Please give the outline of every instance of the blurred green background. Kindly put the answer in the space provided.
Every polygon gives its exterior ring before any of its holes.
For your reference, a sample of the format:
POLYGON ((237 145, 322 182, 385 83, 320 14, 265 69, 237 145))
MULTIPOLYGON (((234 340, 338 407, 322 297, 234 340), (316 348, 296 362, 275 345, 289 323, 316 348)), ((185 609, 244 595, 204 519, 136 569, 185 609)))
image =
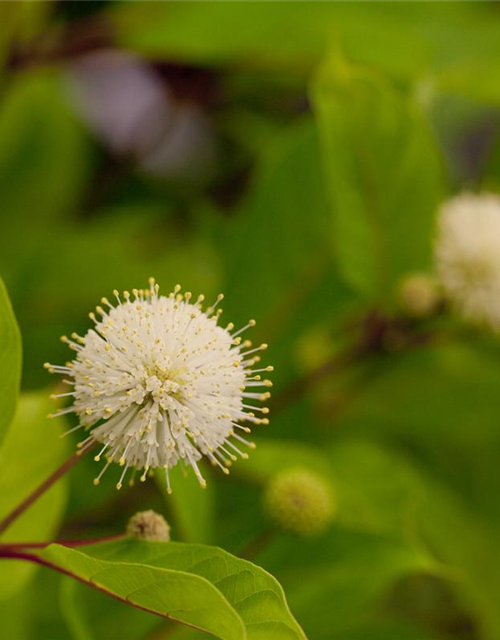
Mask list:
MULTIPOLYGON (((206 493, 191 479, 177 478, 172 498, 152 482, 117 494, 111 470, 98 490, 92 486, 96 463, 85 459, 55 501, 60 538, 114 533, 139 509, 154 508, 171 520, 175 539, 213 543, 237 554, 269 527, 261 505, 262 485, 277 471, 300 463, 332 477, 338 500, 337 518, 328 532, 313 541, 276 533, 253 559, 280 579, 292 610, 311 640, 500 640, 500 343, 498 338, 467 327, 445 312, 423 320, 408 319, 398 305, 397 286, 408 273, 431 270, 436 209, 445 197, 463 189, 500 189, 500 5, 495 2, 400 3, 396 2, 0 2, 0 274, 6 284, 22 332, 24 356, 23 390, 48 395, 51 382, 41 364, 66 361, 68 353, 58 336, 89 329, 88 312, 113 290, 145 286, 154 275, 165 293, 177 283, 209 299, 224 291, 224 317, 238 325, 256 317, 255 341, 268 341, 276 395, 270 425, 256 434, 257 448, 248 461, 239 461, 229 479, 211 473, 206 493), (370 344, 357 357, 345 357, 360 340, 370 344), (334 359, 317 379, 309 374, 334 359)), ((207 636, 175 627, 46 571, 28 572, 9 562, 9 588, 0 593, 1 636, 6 640, 193 640, 207 636)), ((61 448, 55 424, 42 418, 52 408, 48 401, 38 413, 23 465, 61 448)), ((24 538, 50 535, 38 530, 45 511, 25 526, 24 538)))

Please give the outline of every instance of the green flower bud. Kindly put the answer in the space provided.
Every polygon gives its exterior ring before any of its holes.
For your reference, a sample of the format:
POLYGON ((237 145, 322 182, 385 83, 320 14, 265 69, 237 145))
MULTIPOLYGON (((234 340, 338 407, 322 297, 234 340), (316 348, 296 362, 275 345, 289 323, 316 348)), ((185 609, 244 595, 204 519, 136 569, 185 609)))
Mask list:
POLYGON ((291 468, 279 473, 271 479, 265 490, 264 502, 266 511, 274 523, 283 529, 301 536, 313 536, 321 534, 328 527, 332 520, 335 512, 335 503, 332 485, 327 479, 305 468, 291 468))
POLYGON ((154 542, 166 542, 170 540, 170 527, 164 517, 151 510, 139 512, 130 518, 127 527, 126 532, 129 537, 154 542))
POLYGON ((416 273, 407 275, 400 283, 398 293, 399 306, 405 313, 414 318, 423 318, 431 316, 437 310, 442 298, 438 284, 435 279, 428 275, 416 273))

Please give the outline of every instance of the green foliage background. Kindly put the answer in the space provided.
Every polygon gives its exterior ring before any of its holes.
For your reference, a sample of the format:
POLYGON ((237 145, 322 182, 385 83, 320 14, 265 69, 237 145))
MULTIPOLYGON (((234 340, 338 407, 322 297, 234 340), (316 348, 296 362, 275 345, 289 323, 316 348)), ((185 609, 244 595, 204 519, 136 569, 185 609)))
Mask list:
MULTIPOLYGON (((166 514, 178 543, 209 543, 238 555, 270 527, 261 505, 262 485, 277 471, 302 464, 332 479, 338 502, 336 521, 324 535, 311 541, 276 532, 252 559, 279 579, 293 613, 310 640, 500 640, 500 343, 497 337, 466 327, 447 312, 420 322, 402 317, 396 293, 401 278, 414 271, 431 271, 436 209, 444 198, 463 189, 500 188, 500 13, 496 3, 136 2, 0 2, 0 273, 11 300, 23 341, 22 397, 10 429, 19 381, 20 341, 7 294, 0 284, 0 512, 3 516, 67 456, 77 439, 59 440, 62 425, 46 420, 51 382, 41 364, 69 359, 59 334, 88 330, 87 312, 114 289, 142 287, 153 274, 165 293, 177 283, 209 299, 224 291, 224 317, 238 325, 256 317, 255 339, 270 343, 268 362, 275 364, 276 414, 256 435, 257 451, 235 465, 229 478, 211 472, 205 493, 192 478, 175 477, 175 493, 168 497, 160 481, 117 492, 111 468, 98 489, 91 484, 97 465, 87 458, 8 533, 13 540, 38 541, 120 533, 134 511, 152 508, 166 514), (117 79, 115 103, 93 93, 93 103, 108 115, 104 131, 91 126, 73 92, 75 69, 94 54, 119 51, 169 99, 172 111, 158 140, 181 139, 159 171, 150 171, 144 140, 157 116, 144 111, 121 151, 111 147, 108 129, 133 107, 134 96, 123 97, 117 79), (380 332, 367 350, 306 388, 289 386, 355 344, 368 325, 380 332), (179 129, 179 114, 188 119, 191 138, 179 129)), ((1 562, 0 617, 5 640, 195 640, 207 636, 140 611, 47 570, 12 561, 1 562)), ((255 611, 231 625, 232 608, 217 622, 219 638, 297 638, 300 631, 273 631, 268 617, 261 636, 249 633, 255 611)), ((96 550, 92 563, 133 561, 135 550, 96 550)), ((78 552, 51 547, 44 553, 82 571, 78 552)), ((203 599, 197 579, 215 599, 210 575, 191 577, 185 593, 203 599)), ((94 58, 94 69, 113 58, 94 58)), ((255 585, 266 575, 255 570, 255 585)), ((79 89, 90 91, 88 76, 79 89)))

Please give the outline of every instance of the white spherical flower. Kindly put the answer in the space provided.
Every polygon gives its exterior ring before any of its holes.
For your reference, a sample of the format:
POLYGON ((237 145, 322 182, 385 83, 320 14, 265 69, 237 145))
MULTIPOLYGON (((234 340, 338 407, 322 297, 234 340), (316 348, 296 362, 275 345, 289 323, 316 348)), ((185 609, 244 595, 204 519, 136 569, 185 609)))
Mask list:
POLYGON ((438 273, 446 295, 464 317, 474 322, 486 324, 496 330, 500 329, 500 196, 487 193, 477 195, 470 193, 464 193, 447 201, 441 209, 438 224, 438 235, 436 245, 436 260, 438 273))
POLYGON ((62 337, 77 354, 75 360, 63 366, 45 364, 47 370, 67 375, 66 383, 74 386, 72 391, 54 397, 71 396, 74 404, 57 412, 54 416, 75 412, 81 424, 68 432, 81 428, 91 433, 79 446, 84 449, 98 441, 104 445, 94 459, 106 456, 107 463, 94 481, 97 485, 103 473, 114 460, 124 467, 117 488, 121 487, 128 469, 142 470, 141 480, 145 480, 149 469, 166 468, 167 490, 171 492, 168 471, 180 461, 192 467, 201 485, 206 486, 197 463, 203 455, 225 472, 237 455, 248 457, 238 447, 243 445, 253 448, 254 444, 239 435, 237 431, 250 432, 250 428, 239 423, 267 424, 267 409, 253 404, 267 399, 271 394, 264 389, 271 386, 270 380, 262 380, 260 374, 273 368, 251 369, 261 359, 256 353, 267 348, 265 344, 253 349, 249 340, 242 342, 239 334, 256 323, 252 321, 233 334, 233 324, 223 328, 217 324, 221 311, 214 310, 223 295, 208 310, 202 311, 203 296, 192 302, 190 292, 181 293, 179 284, 168 296, 159 295, 159 288, 151 278, 149 289, 123 293, 123 299, 116 290, 117 305, 113 306, 105 297, 101 303, 108 308, 97 307, 97 315, 89 314, 95 325, 83 338, 73 333, 72 340, 62 337))

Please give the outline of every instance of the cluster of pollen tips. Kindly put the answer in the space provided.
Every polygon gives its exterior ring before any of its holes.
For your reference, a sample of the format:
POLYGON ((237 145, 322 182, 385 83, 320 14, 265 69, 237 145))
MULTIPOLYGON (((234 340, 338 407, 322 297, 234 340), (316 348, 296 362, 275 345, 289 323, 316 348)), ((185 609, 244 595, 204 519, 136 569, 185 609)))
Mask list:
POLYGON ((96 326, 84 336, 61 337, 76 354, 76 358, 64 366, 45 364, 48 371, 65 375, 64 381, 73 390, 53 397, 71 397, 74 403, 49 417, 75 412, 80 424, 66 433, 83 428, 91 434, 79 444, 80 452, 97 442, 103 445, 95 457, 96 462, 105 457, 106 463, 93 483, 98 484, 103 474, 113 461, 124 467, 116 488, 121 488, 129 470, 131 485, 138 470, 142 482, 154 468, 165 468, 167 489, 171 493, 169 470, 179 462, 192 468, 201 485, 206 485, 197 462, 204 456, 225 473, 237 456, 248 457, 241 447, 255 447, 240 433, 249 433, 251 425, 267 424, 268 408, 259 405, 271 395, 267 389, 273 384, 261 374, 272 371, 273 367, 253 368, 260 360, 259 352, 268 348, 265 344, 253 348, 251 341, 242 339, 241 334, 256 323, 252 320, 236 332, 232 323, 225 328, 218 324, 222 311, 216 307, 223 297, 219 295, 215 303, 203 311, 203 295, 194 300, 189 292, 182 293, 178 284, 168 296, 159 295, 159 287, 151 277, 149 289, 114 294, 117 303, 113 306, 105 297, 90 317, 96 326))

